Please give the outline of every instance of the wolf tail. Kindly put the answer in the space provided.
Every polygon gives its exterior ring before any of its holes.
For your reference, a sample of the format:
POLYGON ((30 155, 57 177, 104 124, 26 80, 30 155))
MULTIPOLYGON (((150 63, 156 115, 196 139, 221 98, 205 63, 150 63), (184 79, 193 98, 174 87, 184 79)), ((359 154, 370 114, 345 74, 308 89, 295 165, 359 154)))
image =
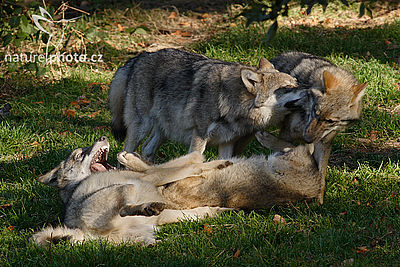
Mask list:
POLYGON ((32 237, 34 243, 35 243, 41 246, 46 246, 50 244, 51 243, 56 244, 61 241, 68 241, 72 243, 78 242, 82 242, 85 240, 85 236, 83 232, 79 229, 73 229, 65 227, 58 227, 54 228, 50 226, 39 232, 32 237))
POLYGON ((111 83, 109 93, 109 106, 112 117, 112 121, 111 123, 112 129, 112 133, 117 140, 121 141, 125 138, 126 134, 126 127, 123 118, 125 94, 126 89, 130 76, 131 70, 137 58, 136 56, 135 58, 131 59, 123 66, 119 68, 114 77, 111 83))

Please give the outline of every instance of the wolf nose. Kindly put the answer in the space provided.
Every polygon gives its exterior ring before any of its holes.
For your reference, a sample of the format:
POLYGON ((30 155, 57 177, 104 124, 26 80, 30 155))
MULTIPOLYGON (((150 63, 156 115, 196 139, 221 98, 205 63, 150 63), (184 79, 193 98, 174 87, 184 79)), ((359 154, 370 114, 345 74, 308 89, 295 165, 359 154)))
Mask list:
POLYGON ((105 136, 101 136, 103 137, 100 137, 99 141, 103 141, 107 140, 107 137, 105 136))
POLYGON ((304 139, 305 143, 310 144, 314 142, 315 140, 314 136, 307 134, 303 134, 303 141, 304 139))

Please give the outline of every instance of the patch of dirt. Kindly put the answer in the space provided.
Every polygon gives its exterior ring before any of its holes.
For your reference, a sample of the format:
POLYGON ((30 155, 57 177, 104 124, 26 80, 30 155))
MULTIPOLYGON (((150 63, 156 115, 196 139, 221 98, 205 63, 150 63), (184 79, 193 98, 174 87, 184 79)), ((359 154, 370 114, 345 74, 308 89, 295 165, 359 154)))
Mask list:
POLYGON ((162 8, 170 10, 175 9, 181 11, 209 12, 220 12, 224 13, 229 5, 242 3, 244 1, 224 0, 204 0, 200 1, 182 0, 164 0, 154 1, 138 0, 134 2, 139 4, 141 8, 147 9, 162 8))
MULTIPOLYGON (((149 19, 146 24, 152 27, 151 37, 134 49, 133 54, 142 51, 154 51, 164 48, 181 48, 190 46, 190 44, 203 40, 227 30, 244 22, 244 18, 233 19, 243 10, 243 6, 235 3, 236 1, 220 0, 222 1, 206 1, 194 4, 193 2, 185 0, 167 0, 163 1, 156 1, 156 4, 143 1, 139 1, 140 8, 148 9, 149 13, 149 19)), ((354 28, 369 28, 389 23, 400 19, 400 4, 376 8, 372 18, 366 15, 360 18, 358 11, 351 8, 340 8, 334 5, 329 5, 325 13, 320 6, 315 6, 310 15, 306 15, 306 9, 299 6, 293 6, 289 17, 280 17, 279 20, 280 27, 295 28, 299 26, 317 26, 325 28, 335 28, 339 27, 354 28)))
POLYGON ((320 6, 315 6, 309 15, 306 14, 306 8, 294 7, 293 10, 292 15, 288 17, 282 17, 280 20, 281 25, 284 25, 290 28, 294 28, 300 26, 321 26, 325 28, 333 28, 344 27, 352 29, 353 28, 369 28, 383 25, 400 19, 400 4, 395 4, 391 6, 379 6, 373 10, 373 16, 372 18, 367 15, 363 15, 360 19, 358 9, 357 11, 350 8, 341 9, 329 4, 326 12, 324 12, 320 6))

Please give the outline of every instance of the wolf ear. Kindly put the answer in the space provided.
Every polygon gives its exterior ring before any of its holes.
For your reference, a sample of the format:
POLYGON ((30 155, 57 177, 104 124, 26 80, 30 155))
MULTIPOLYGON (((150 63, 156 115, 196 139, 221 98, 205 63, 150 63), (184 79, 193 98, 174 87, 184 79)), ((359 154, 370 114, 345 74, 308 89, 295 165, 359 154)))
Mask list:
POLYGON ((266 58, 262 57, 259 62, 259 70, 274 69, 274 65, 267 60, 266 58))
POLYGON ((354 95, 351 102, 353 103, 357 103, 357 102, 361 101, 361 99, 365 93, 366 89, 366 88, 368 84, 366 81, 365 83, 353 86, 352 88, 354 95))
POLYGON ((51 186, 57 186, 57 184, 58 172, 60 168, 60 166, 57 166, 57 167, 47 173, 43 175, 38 178, 38 181, 44 184, 51 186))
POLYGON ((262 75, 250 69, 242 69, 241 72, 241 78, 244 84, 250 93, 254 94, 255 96, 257 93, 255 88, 255 84, 261 82, 262 80, 262 75))
POLYGON ((329 94, 337 87, 338 83, 338 82, 335 76, 328 71, 324 71, 323 74, 323 81, 326 93, 329 94))

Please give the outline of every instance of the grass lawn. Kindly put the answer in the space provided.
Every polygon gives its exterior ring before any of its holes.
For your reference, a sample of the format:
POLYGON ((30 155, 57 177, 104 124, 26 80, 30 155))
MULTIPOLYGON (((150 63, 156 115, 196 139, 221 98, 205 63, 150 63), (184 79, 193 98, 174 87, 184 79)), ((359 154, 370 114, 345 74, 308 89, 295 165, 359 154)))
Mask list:
MULTIPOLYGON (((103 9, 90 17, 75 23, 79 29, 94 29, 101 38, 86 43, 87 54, 103 53, 105 62, 97 64, 66 64, 49 68, 46 75, 38 78, 28 71, 22 70, 12 72, 5 63, 1 63, 0 94, 0 109, 6 102, 12 105, 11 114, 0 125, 0 266, 85 266, 116 265, 120 266, 231 265, 288 265, 357 266, 398 265, 400 261, 400 94, 400 20, 390 17, 385 24, 380 22, 383 17, 351 23, 356 7, 346 11, 339 5, 334 5, 324 14, 318 9, 307 18, 298 7, 282 22, 275 38, 268 45, 263 42, 268 25, 252 25, 246 29, 242 20, 232 18, 237 11, 233 5, 228 11, 183 11, 173 15, 170 10, 133 7, 117 9, 103 9), (115 164, 115 155, 124 145, 116 141, 110 133, 110 114, 106 106, 109 84, 116 69, 128 58, 143 50, 152 50, 163 45, 186 48, 214 58, 256 65, 261 56, 268 58, 289 50, 303 51, 322 56, 353 72, 360 82, 369 82, 361 121, 336 137, 327 175, 327 186, 324 204, 306 203, 251 212, 232 212, 216 218, 197 221, 186 221, 162 227, 157 236, 162 241, 155 246, 147 248, 131 244, 113 245, 103 241, 93 241, 73 246, 64 242, 45 248, 36 247, 28 241, 33 233, 48 225, 58 226, 62 221, 62 206, 56 189, 37 183, 36 178, 53 168, 75 148, 90 145, 103 134, 109 138, 111 147, 110 161, 115 164), (283 217, 287 223, 273 223, 275 214, 283 217)), ((156 161, 163 162, 186 153, 187 148, 175 143, 165 143, 157 153, 156 161)), ((245 150, 245 155, 267 152, 255 141, 245 150)), ((215 149, 207 149, 206 159, 217 158, 215 149)))

